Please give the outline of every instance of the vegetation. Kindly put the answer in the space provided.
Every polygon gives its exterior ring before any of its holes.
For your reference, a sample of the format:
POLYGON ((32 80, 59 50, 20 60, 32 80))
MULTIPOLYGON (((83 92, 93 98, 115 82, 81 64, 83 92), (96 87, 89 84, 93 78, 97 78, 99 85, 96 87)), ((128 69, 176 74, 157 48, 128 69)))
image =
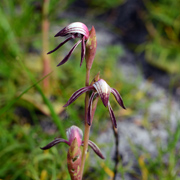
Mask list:
POLYGON ((146 58, 148 62, 157 67, 170 73, 176 73, 176 74, 180 72, 180 55, 179 51, 180 37, 180 20, 179 11, 177 7, 180 7, 180 1, 171 1, 171 2, 167 0, 159 0, 155 2, 153 1, 147 1, 146 0, 145 5, 147 9, 147 12, 143 18, 146 25, 147 30, 150 36, 150 40, 143 44, 146 56, 146 58))
MULTIPOLYGON (((66 146, 59 145, 43 152, 40 148, 51 141, 56 137, 65 137, 64 129, 69 128, 72 122, 80 127, 83 127, 83 96, 79 98, 74 106, 68 106, 65 112, 63 106, 69 98, 69 94, 71 94, 80 87, 84 87, 84 83, 79 68, 80 51, 75 51, 69 60, 73 63, 67 62, 66 66, 58 68, 56 66, 64 56, 64 53, 68 52, 69 46, 65 45, 57 52, 51 55, 50 65, 52 70, 44 77, 43 74, 42 47, 42 2, 37 2, 33 0, 25 1, 21 0, 15 1, 10 1, 2 0, 0 10, 0 77, 0 179, 7 180, 28 180, 69 179, 66 166, 66 146), (47 78, 51 79, 50 80, 49 88, 45 89, 42 82, 47 78)), ((175 73, 179 76, 180 68, 180 62, 179 43, 180 32, 179 9, 180 5, 178 1, 159 0, 145 3, 147 10, 144 17, 148 32, 151 36, 150 40, 140 47, 144 50, 148 61, 154 65, 163 69, 170 73, 175 73)), ((101 76, 109 82, 111 86, 117 89, 122 95, 128 110, 124 113, 116 106, 115 101, 111 101, 111 105, 115 111, 115 115, 121 119, 135 115, 139 109, 146 109, 155 99, 149 100, 147 94, 139 89, 139 85, 142 78, 138 77, 136 82, 127 82, 126 78, 118 68, 117 59, 124 54, 122 46, 112 45, 98 51, 93 66, 92 75, 100 70, 101 76)), ((120 164, 118 169, 124 179, 126 174, 130 174, 136 179, 165 179, 169 180, 174 179, 179 180, 179 176, 178 161, 180 154, 177 150, 180 136, 180 130, 178 126, 175 132, 168 131, 169 134, 167 146, 162 148, 158 139, 153 140, 159 145, 157 156, 153 158, 146 150, 136 146, 129 140, 129 143, 136 158, 138 171, 136 171, 131 167, 132 161, 125 165, 120 164), (167 157, 165 161, 163 157, 167 157)), ((85 179, 89 180, 97 177, 102 180, 112 178, 114 163, 111 158, 110 155, 106 154, 106 159, 103 163, 97 157, 96 161, 101 166, 93 166, 87 161, 85 169, 85 179)), ((49 37, 53 37, 55 29, 59 26, 66 24, 66 19, 58 19, 58 13, 66 10, 73 1, 63 0, 63 3, 58 0, 51 0, 49 10, 50 32, 49 37)), ((101 131, 106 129, 110 126, 109 121, 103 119, 109 119, 109 115, 103 105, 100 102, 96 111, 92 137, 94 141, 101 131), (100 123, 101 129, 98 128, 100 123)), ((151 131, 152 126, 150 122, 144 121, 143 127, 151 131)), ((112 9, 117 4, 123 3, 120 1, 105 1, 108 3, 113 2, 110 6, 112 9)), ((50 38, 50 47, 54 47, 58 40, 50 38)), ((82 64, 81 71, 85 71, 85 64, 82 64)), ((106 144, 101 144, 102 147, 112 145, 106 144)), ((102 6, 103 12, 108 9, 102 6)), ((145 114, 143 119, 147 118, 145 114)))

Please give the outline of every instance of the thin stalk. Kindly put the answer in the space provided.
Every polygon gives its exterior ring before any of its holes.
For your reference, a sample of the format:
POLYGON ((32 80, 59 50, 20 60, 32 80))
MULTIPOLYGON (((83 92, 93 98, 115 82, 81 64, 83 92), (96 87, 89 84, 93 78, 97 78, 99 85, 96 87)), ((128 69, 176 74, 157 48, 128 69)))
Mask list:
POLYGON ((114 133, 115 141, 115 160, 114 175, 113 180, 117 179, 116 178, 118 166, 120 160, 119 147, 118 149, 119 145, 119 141, 117 128, 112 127, 114 133))
MULTIPOLYGON (((87 123, 87 114, 89 99, 89 92, 86 92, 85 99, 85 124, 84 139, 84 144, 82 156, 81 167, 80 172, 81 176, 80 176, 82 180, 84 168, 86 156, 88 148, 88 144, 90 131, 91 125, 90 127, 87 123)), ((90 69, 86 68, 86 78, 85 85, 88 86, 89 86, 89 85, 90 69)))
MULTIPOLYGON (((86 68, 86 82, 85 83, 86 86, 89 86, 89 78, 90 78, 90 69, 86 68)), ((88 94, 86 93, 86 94, 88 94)), ((88 102, 87 102, 88 103, 88 102)), ((87 105, 88 105, 88 104, 87 105)))
MULTIPOLYGON (((48 43, 49 24, 48 18, 49 8, 49 1, 51 0, 43 0, 42 18, 42 53, 43 69, 43 76, 47 75, 51 70, 50 65, 50 60, 48 54, 47 56, 48 48, 49 44, 48 43)), ((49 87, 49 78, 47 78, 43 80, 43 88, 47 94, 49 87)))

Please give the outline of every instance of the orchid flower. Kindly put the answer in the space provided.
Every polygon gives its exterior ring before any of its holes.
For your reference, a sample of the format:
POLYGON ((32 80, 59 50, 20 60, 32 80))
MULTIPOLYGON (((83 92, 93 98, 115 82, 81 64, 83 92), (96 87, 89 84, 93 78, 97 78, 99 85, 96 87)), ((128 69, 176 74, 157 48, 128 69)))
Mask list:
POLYGON ((85 41, 88 39, 89 35, 89 31, 85 24, 84 24, 80 22, 75 22, 70 24, 64 28, 55 35, 55 37, 62 36, 60 37, 70 35, 70 37, 69 37, 61 43, 53 50, 47 53, 47 54, 51 54, 52 53, 58 49, 67 42, 72 39, 74 39, 80 37, 81 39, 76 43, 65 57, 57 66, 59 66, 63 64, 68 61, 68 60, 72 53, 79 44, 81 43, 81 58, 80 67, 82 64, 83 60, 85 56, 85 41))
MULTIPOLYGON (((84 145, 84 141, 82 141, 83 133, 81 129, 74 125, 72 126, 68 129, 67 129, 66 133, 68 140, 63 139, 61 138, 57 138, 44 147, 40 149, 44 150, 48 149, 59 143, 65 143, 70 146, 71 144, 74 140, 76 138, 78 144, 78 148, 79 147, 84 145)), ((105 159, 97 145, 93 142, 89 140, 88 143, 88 144, 93 150, 100 158, 105 159)))
POLYGON ((87 122, 90 126, 91 124, 91 113, 93 98, 96 96, 94 95, 100 96, 101 99, 105 107, 109 106, 108 107, 110 116, 113 124, 116 129, 117 127, 117 125, 115 117, 111 106, 109 100, 110 93, 112 93, 116 99, 118 103, 122 108, 126 109, 124 105, 123 101, 120 95, 116 89, 110 87, 103 79, 100 79, 97 81, 92 85, 84 87, 78 90, 72 95, 68 101, 64 106, 65 107, 66 107, 76 100, 80 95, 88 91, 93 91, 90 97, 89 102, 87 116, 87 122))

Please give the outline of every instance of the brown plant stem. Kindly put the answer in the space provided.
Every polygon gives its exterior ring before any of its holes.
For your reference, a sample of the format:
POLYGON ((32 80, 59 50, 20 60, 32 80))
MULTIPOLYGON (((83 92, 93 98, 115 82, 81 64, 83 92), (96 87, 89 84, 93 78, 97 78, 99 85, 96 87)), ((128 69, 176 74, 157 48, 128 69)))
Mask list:
MULTIPOLYGON (((86 92, 85 99, 85 124, 84 139, 84 145, 82 154, 81 169, 80 167, 81 174, 80 172, 81 176, 81 178, 82 180, 84 168, 86 156, 88 148, 89 135, 91 126, 90 127, 87 123, 87 114, 89 99, 89 92, 86 92)), ((88 86, 89 86, 89 85, 90 69, 86 68, 86 78, 85 85, 88 86)))
POLYGON ((114 125, 112 128, 114 133, 115 141, 115 162, 114 171, 114 175, 113 180, 117 179, 116 178, 117 170, 120 159, 119 149, 118 148, 119 144, 118 131, 116 127, 115 129, 114 125))
MULTIPOLYGON (((50 60, 47 54, 49 44, 48 43, 49 24, 48 18, 49 8, 49 1, 51 0, 43 0, 42 17, 42 54, 43 70, 43 76, 45 76, 51 71, 50 64, 50 60)), ((43 80, 43 88, 47 94, 48 91, 49 85, 49 77, 48 77, 43 80)))

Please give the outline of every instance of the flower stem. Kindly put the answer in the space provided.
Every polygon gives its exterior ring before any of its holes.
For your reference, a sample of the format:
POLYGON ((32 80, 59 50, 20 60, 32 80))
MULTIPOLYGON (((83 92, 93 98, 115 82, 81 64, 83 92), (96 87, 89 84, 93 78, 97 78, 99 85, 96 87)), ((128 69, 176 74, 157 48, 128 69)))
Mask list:
MULTIPOLYGON (((88 148, 89 135, 91 126, 90 127, 87 123, 87 114, 89 99, 89 92, 86 92, 85 99, 85 124, 84 139, 84 144, 82 156, 81 167, 80 172, 81 170, 81 180, 83 176, 83 174, 84 168, 86 156, 88 148)), ((90 69, 86 68, 86 78, 85 85, 88 86, 89 86, 89 79, 90 73, 90 69)))

